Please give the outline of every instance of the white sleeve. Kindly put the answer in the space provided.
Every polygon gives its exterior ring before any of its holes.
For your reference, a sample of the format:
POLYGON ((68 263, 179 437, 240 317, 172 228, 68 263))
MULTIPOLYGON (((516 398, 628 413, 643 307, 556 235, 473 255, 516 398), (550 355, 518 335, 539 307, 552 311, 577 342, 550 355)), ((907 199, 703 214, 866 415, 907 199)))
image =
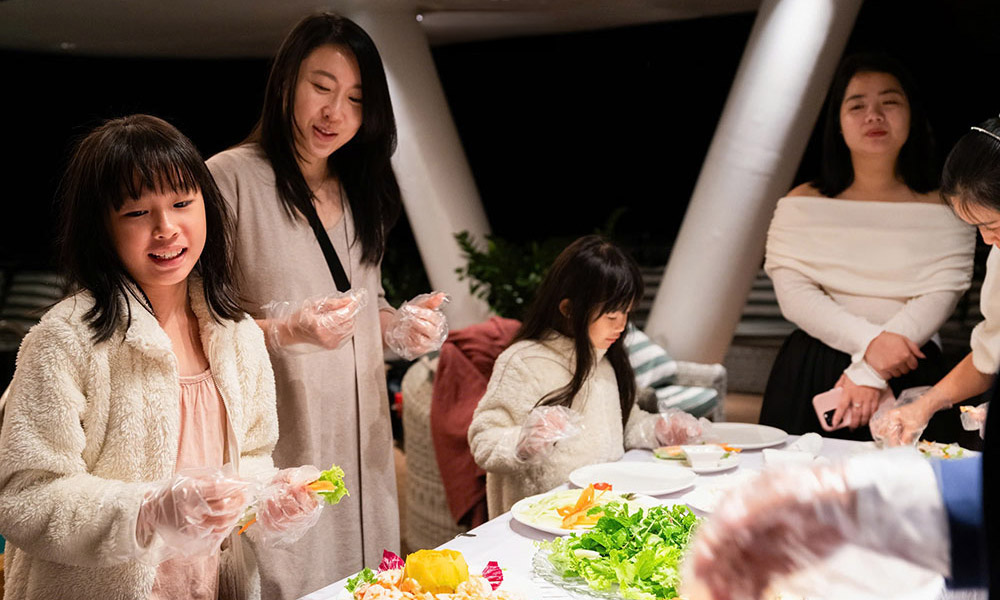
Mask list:
POLYGON ((1000 250, 993 246, 987 260, 986 275, 980 293, 981 311, 985 320, 977 325, 972 332, 970 343, 972 351, 973 364, 979 372, 989 375, 995 374, 1000 368, 1000 250))
POLYGON ((785 267, 778 267, 769 271, 783 316, 808 334, 835 349, 847 353, 853 357, 859 353, 863 354, 872 340, 882 332, 882 328, 857 315, 852 314, 830 297, 819 284, 793 269, 785 267))
POLYGON ((88 350, 68 326, 57 322, 43 322, 26 335, 20 351, 0 441, 0 530, 13 545, 45 560, 76 566, 100 566, 119 563, 142 552, 136 540, 136 524, 139 508, 149 484, 102 478, 91 474, 82 456, 87 436, 80 419, 87 406, 77 360, 88 350))
POLYGON ((538 388, 536 377, 528 366, 515 354, 498 359, 485 393, 476 408, 468 432, 468 439, 471 452, 477 465, 488 472, 505 473, 517 472, 524 464, 516 458, 516 447, 521 428, 528 414, 544 394, 538 388))
POLYGON ((624 444, 626 450, 635 448, 652 449, 660 446, 655 431, 656 422, 661 419, 661 415, 657 413, 650 413, 640 408, 637 403, 634 403, 625 426, 624 435, 624 444))
POLYGON ((852 541, 864 547, 884 552, 940 573, 949 573, 951 568, 947 514, 937 480, 929 461, 913 448, 897 448, 880 452, 872 452, 849 458, 845 464, 845 477, 847 485, 857 494, 855 507, 858 528, 852 541))
POLYGON ((883 326, 883 330, 906 336, 918 346, 922 346, 934 336, 952 314, 963 292, 955 291, 942 291, 922 295, 912 298, 890 319, 883 326))

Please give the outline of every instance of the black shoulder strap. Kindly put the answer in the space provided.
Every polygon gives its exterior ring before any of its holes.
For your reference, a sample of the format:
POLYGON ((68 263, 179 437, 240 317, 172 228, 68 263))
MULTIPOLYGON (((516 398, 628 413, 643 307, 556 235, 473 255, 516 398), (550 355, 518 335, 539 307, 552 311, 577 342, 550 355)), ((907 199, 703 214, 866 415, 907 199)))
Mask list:
POLYGON ((351 286, 350 282, 335 250, 320 220, 317 212, 311 201, 307 203, 306 216, 308 221, 312 228, 321 248, 338 291, 343 292, 350 290, 351 286))

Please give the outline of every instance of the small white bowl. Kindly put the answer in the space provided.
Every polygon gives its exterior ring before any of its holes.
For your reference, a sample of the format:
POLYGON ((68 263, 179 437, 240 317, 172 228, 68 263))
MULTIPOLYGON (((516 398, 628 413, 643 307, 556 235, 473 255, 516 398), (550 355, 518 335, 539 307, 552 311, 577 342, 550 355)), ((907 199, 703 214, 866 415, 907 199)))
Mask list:
POLYGON ((690 465, 694 468, 702 468, 718 464, 727 451, 718 445, 710 444, 704 445, 684 445, 680 448, 685 454, 690 465))

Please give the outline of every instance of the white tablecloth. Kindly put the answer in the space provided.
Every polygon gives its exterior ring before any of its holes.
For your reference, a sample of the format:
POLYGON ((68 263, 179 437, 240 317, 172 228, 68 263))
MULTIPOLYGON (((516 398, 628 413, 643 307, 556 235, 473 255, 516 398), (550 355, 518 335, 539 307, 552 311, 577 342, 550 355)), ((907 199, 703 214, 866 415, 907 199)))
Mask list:
MULTIPOLYGON (((512 589, 532 591, 529 600, 559 600, 579 598, 532 577, 531 562, 535 552, 534 541, 550 540, 555 537, 514 521, 509 512, 465 534, 458 536, 440 547, 461 551, 472 570, 478 571, 490 561, 497 561, 504 570, 505 577, 512 589)), ((864 443, 824 438, 820 455, 834 460, 867 450, 864 443)), ((700 488, 713 485, 722 478, 732 476, 733 470, 707 475, 699 475, 694 487, 658 497, 676 503, 683 503, 688 495, 700 488)), ((936 600, 986 599, 986 592, 959 593, 935 591, 914 596, 907 596, 904 600, 936 600)), ((336 600, 346 582, 346 578, 305 596, 301 600, 336 600)), ((739 470, 760 470, 763 466, 763 453, 759 451, 742 451, 739 470)), ((629 450, 622 461, 643 461, 656 460, 648 450, 629 450)), ((788 442, 794 441, 794 435, 788 442)))

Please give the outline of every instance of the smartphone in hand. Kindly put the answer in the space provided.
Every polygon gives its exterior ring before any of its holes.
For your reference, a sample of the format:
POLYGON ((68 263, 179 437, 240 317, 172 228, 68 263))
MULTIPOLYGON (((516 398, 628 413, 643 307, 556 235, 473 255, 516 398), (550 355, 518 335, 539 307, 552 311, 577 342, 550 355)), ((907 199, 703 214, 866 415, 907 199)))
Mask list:
POLYGON ((812 402, 821 426, 826 431, 833 431, 847 426, 851 419, 851 407, 846 408, 838 426, 834 427, 833 422, 833 418, 836 410, 842 398, 844 388, 836 387, 814 397, 812 402))

